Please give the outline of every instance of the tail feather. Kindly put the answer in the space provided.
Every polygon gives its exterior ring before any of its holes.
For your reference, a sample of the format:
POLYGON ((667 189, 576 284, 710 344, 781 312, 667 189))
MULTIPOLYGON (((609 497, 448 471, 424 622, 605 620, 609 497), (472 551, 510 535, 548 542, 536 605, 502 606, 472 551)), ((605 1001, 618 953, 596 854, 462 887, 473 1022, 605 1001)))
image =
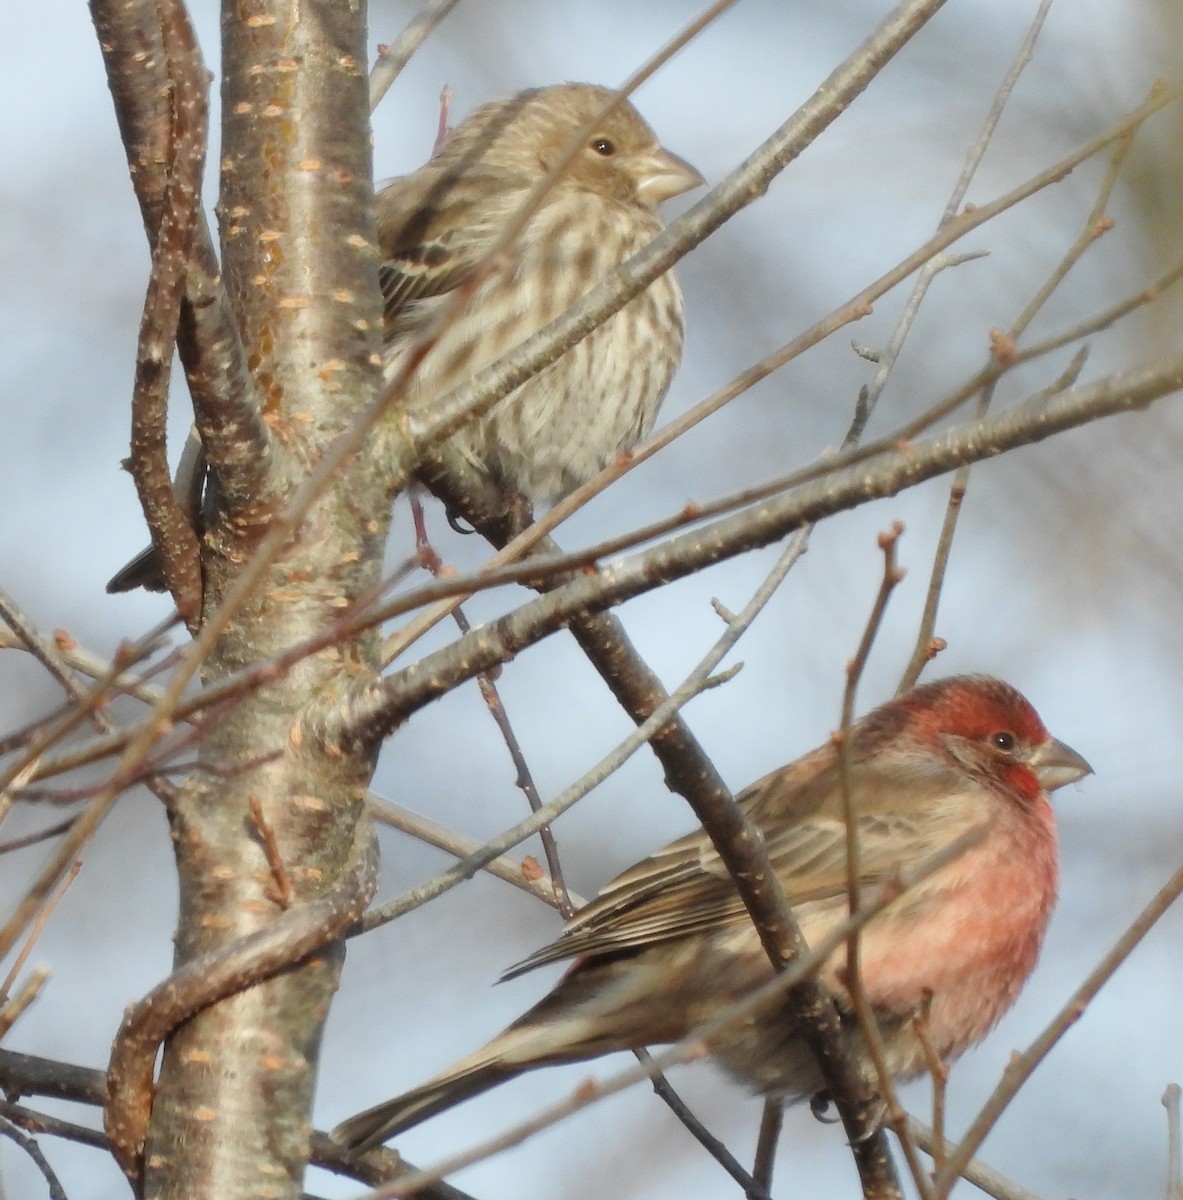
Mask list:
POLYGON ((106 585, 106 591, 112 594, 129 592, 142 587, 149 591, 159 592, 167 590, 161 560, 154 546, 148 546, 116 573, 106 585))
POLYGON ((336 1127, 331 1134, 332 1139, 352 1152, 361 1153, 380 1145, 391 1137, 460 1102, 480 1094, 504 1081, 521 1073, 526 1067, 506 1064, 496 1060, 484 1060, 467 1066, 463 1064, 401 1095, 351 1117, 336 1127))
POLYGON ((614 1051, 652 1043, 674 1041, 685 1034, 685 1023, 661 1005, 638 1005, 627 989, 616 995, 617 1009, 606 1014, 602 1011, 604 990, 615 988, 616 963, 610 960, 600 963, 577 964, 546 997, 481 1049, 418 1087, 346 1120, 331 1132, 334 1141, 355 1153, 371 1149, 389 1138, 450 1107, 534 1068, 580 1061, 614 1051), (627 1016, 629 1028, 622 1030, 614 1017, 627 1016))

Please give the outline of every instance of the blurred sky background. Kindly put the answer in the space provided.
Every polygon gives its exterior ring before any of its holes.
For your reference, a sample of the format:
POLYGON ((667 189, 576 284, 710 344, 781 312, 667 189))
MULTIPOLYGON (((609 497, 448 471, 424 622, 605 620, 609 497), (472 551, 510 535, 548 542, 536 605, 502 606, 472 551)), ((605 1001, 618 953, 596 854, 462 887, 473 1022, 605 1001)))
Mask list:
MULTIPOLYGON (((959 1132, 996 1081, 1012 1049, 1026 1046, 1179 862, 1181 855, 1183 497, 1178 400, 1111 420, 975 468, 937 628, 950 647, 929 675, 981 670, 1007 678, 1031 697, 1053 732, 1090 758, 1097 776, 1056 796, 1063 841, 1063 894, 1039 969, 1012 1015, 952 1072, 949 1128, 959 1132)), ((45 630, 61 627, 103 654, 166 614, 162 597, 106 597, 103 583, 145 540, 125 457, 135 340, 149 262, 94 35, 82 3, 11 4, 0 21, 0 142, 7 158, 0 189, 0 514, 0 582, 45 630)), ((841 119, 756 202, 680 265, 689 321, 685 361, 662 417, 673 417, 881 274, 929 236, 1036 6, 1033 0, 953 0, 841 119)), ((860 692, 862 711, 890 695, 910 653, 948 483, 939 481, 823 525, 804 560, 736 653, 745 670, 686 709, 688 721, 735 789, 822 741, 839 720, 844 664, 858 643, 881 570, 874 535, 898 517, 908 526, 899 554, 910 573, 896 595, 860 692)), ((493 989, 497 973, 558 933, 556 914, 503 884, 484 877, 352 946, 327 1036, 317 1112, 320 1127, 413 1084, 486 1039, 546 990, 543 972, 493 989)), ((1183 1079, 1182 914, 1159 924, 1015 1101, 985 1148, 986 1160, 1044 1197, 1161 1197, 1166 1170, 1163 1086, 1183 1079)), ((378 110, 374 129, 377 178, 409 171, 431 152, 440 86, 452 84, 454 117, 521 87, 570 79, 618 84, 700 9, 687 0, 469 0, 427 43, 378 110)), ((124 1006, 168 974, 176 894, 165 824, 153 798, 134 793, 109 818, 33 956, 55 971, 45 995, 9 1036, 10 1047, 100 1067, 124 1006)), ((639 91, 636 103, 667 144, 716 182, 777 127, 886 11, 887 4, 744 0, 639 91)), ((842 439, 859 388, 875 370, 849 347, 886 341, 906 293, 897 290, 868 318, 780 372, 602 497, 559 534, 571 548, 807 463, 842 439)), ((1059 0, 968 198, 989 200, 1102 131, 1139 103, 1158 75, 1179 81, 1183 20, 1177 0, 1059 0)), ((984 364, 989 329, 1010 324, 1078 232, 1105 167, 1100 160, 960 244, 992 255, 939 276, 873 422, 876 435, 936 402, 984 364)), ((563 1200, 735 1196, 734 1186, 646 1090, 634 1088, 454 1180, 482 1200, 512 1200, 524 1191, 563 1200)), ((379 793, 480 838, 525 814, 509 760, 471 685, 416 717, 385 749, 374 786, 379 793)), ((1034 328, 1041 338, 1132 292, 1180 254, 1177 107, 1140 138, 1110 211, 1118 226, 1075 271, 1034 328)), ((505 668, 500 686, 544 799, 556 794, 629 732, 629 723, 564 634, 505 668)), ((570 885, 585 895, 692 823, 644 751, 556 827, 570 885)), ((668 686, 675 686, 721 631, 709 598, 739 609, 777 554, 771 547, 624 607, 624 624, 668 686)), ((567 1094, 589 1067, 540 1072, 417 1128, 396 1144, 424 1165, 567 1094)), ((775 1195, 854 1197, 858 1188, 840 1132, 797 1108, 786 1122, 775 1195)), ((750 1162, 761 1105, 704 1065, 673 1078, 713 1130, 750 1162)), ((1178 350, 1179 306, 1166 304, 1094 339, 1085 379, 1178 350)), ((11 729, 57 706, 59 692, 19 653, 0 655, 0 728, 11 729)), ((48 1142, 71 1200, 124 1196, 127 1187, 104 1154, 48 1142)), ((425 879, 449 860, 386 831, 382 899, 425 879)), ((0 1179, 8 1200, 44 1195, 44 1185, 10 1142, 0 1140, 0 1179)), ((372 4, 370 44, 392 41, 417 5, 384 0, 372 4)), ((46 852, 41 848, 3 859, 0 898, 6 909, 46 852)), ((1003 386, 999 404, 1050 382, 1068 363, 1064 351, 1003 386)), ((444 558, 471 565, 482 548, 449 532, 436 505, 428 516, 444 558)), ((207 61, 217 70, 217 11, 193 4, 207 61)), ((363 1189, 312 1173, 309 1190, 333 1197, 363 1189)), ((50 823, 51 812, 16 813, 5 836, 50 823)), ((392 557, 411 545, 404 509, 394 520, 392 557)), ((477 620, 522 594, 472 605, 477 620)), ((924 1116, 927 1086, 904 1090, 924 1116)), ((178 391, 177 441, 188 423, 178 391)))

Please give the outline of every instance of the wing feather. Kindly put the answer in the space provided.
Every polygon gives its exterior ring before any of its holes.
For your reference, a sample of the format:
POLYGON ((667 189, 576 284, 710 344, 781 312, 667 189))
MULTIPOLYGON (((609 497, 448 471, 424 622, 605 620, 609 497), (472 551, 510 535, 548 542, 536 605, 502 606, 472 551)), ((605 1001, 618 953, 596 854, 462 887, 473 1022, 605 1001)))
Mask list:
POLYGON ((462 175, 451 165, 434 168, 430 165, 389 185, 377 196, 382 261, 378 272, 385 305, 386 336, 390 340, 403 330, 409 306, 420 300, 443 295, 455 288, 485 255, 528 189, 517 177, 480 165, 470 164, 462 175))
MULTIPOLYGON (((701 829, 679 839, 610 881, 596 898, 572 918, 560 937, 508 970, 502 978, 511 978, 547 963, 589 955, 627 952, 750 920, 722 861, 701 829)), ((846 895, 846 836, 836 762, 829 746, 818 752, 755 783, 736 799, 748 815, 765 830, 771 863, 791 905, 796 906, 846 895)), ((860 876, 865 887, 893 878, 902 865, 929 856, 982 818, 972 803, 950 805, 945 813, 935 799, 959 794, 948 773, 939 770, 917 780, 913 762, 904 770, 890 760, 854 764, 852 782, 856 794, 876 796, 876 810, 858 817, 860 876)))

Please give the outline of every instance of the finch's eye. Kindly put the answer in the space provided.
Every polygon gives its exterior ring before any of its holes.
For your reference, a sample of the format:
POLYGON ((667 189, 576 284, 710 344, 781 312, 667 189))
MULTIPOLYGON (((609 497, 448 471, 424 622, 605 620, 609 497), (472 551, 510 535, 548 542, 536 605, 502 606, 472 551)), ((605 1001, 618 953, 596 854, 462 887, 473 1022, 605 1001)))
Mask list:
POLYGON ((1000 731, 991 735, 989 739, 990 743, 997 749, 1005 753, 1009 753, 1013 752, 1016 746, 1016 738, 1014 734, 1008 731, 1000 731))
POLYGON ((601 137, 593 139, 590 144, 591 148, 598 154, 602 156, 607 157, 614 155, 616 151, 615 144, 609 139, 601 137))

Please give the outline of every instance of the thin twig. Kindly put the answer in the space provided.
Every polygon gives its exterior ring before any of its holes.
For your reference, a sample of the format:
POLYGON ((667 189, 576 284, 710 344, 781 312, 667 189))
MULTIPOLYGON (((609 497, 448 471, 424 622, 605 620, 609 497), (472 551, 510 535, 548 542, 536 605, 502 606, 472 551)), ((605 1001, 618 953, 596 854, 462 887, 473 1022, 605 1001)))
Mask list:
MULTIPOLYGON (((862 904, 862 875, 858 830, 860 797, 855 796, 853 787, 850 732, 854 719, 857 689, 892 593, 905 574, 898 565, 896 553, 904 527, 898 520, 877 539, 883 558, 883 570, 880 585, 856 653, 847 666, 840 729, 833 739, 838 749, 839 775, 846 835, 845 849, 848 907, 850 914, 858 913, 862 904)), ((923 1200, 929 1197, 929 1180, 903 1127, 903 1111, 898 1099, 875 1012, 866 991, 861 971, 860 932, 856 928, 846 942, 846 962, 841 977, 852 1003, 877 1079, 880 1103, 886 1107, 886 1122, 896 1131, 916 1188, 923 1200)))
POLYGON ((701 692, 722 681, 708 676, 700 679, 697 671, 641 725, 579 780, 533 814, 487 842, 477 851, 427 882, 405 892, 393 900, 369 910, 362 920, 363 931, 388 922, 417 908, 468 879, 506 851, 539 831, 588 794, 661 729, 680 708, 701 692))
MULTIPOLYGON (((142 660, 154 651, 160 639, 175 624, 176 616, 171 616, 135 643, 121 645, 110 668, 61 719, 43 729, 0 774, 0 816, 4 815, 12 801, 12 789, 35 777, 43 752, 88 718, 103 728, 110 728, 109 720, 99 712, 109 695, 113 680, 119 677, 126 665, 142 660)), ((120 787, 108 786, 75 818, 72 828, 19 904, 0 932, 0 958, 8 953, 24 928, 36 914, 38 907, 85 844, 119 794, 120 787)), ((160 781, 157 793, 163 800, 172 796, 172 788, 160 781)), ((117 744, 125 734, 112 732, 104 740, 117 744)))
MULTIPOLYGON (((55 645, 62 665, 90 678, 95 679, 106 675, 110 668, 110 660, 84 648, 71 638, 65 643, 60 635, 55 638, 55 645)), ((135 696, 143 689, 148 693, 149 703, 156 689, 142 677, 126 672, 113 679, 112 693, 135 696)), ((29 649, 25 641, 7 634, 0 628, 0 649, 29 649)))
POLYGON ((754 1186, 747 1192, 746 1200, 755 1200, 770 1193, 777 1147, 783 1123, 783 1103, 775 1099, 766 1099, 763 1108, 752 1175, 754 1186))
POLYGON ((6 1001, 0 1009, 0 1041, 6 1036, 16 1022, 39 996, 51 973, 48 967, 42 965, 34 968, 26 978, 12 999, 7 1002, 7 990, 4 995, 6 1001))
POLYGON ((290 875, 278 844, 273 828, 264 813, 260 799, 256 794, 250 794, 248 801, 248 808, 257 833, 258 833, 273 879, 273 886, 265 890, 266 896, 284 909, 289 909, 296 898, 290 875))
MULTIPOLYGON (((461 859, 467 858, 481 849, 481 842, 403 808, 389 801, 369 794, 367 804, 374 820, 394 828, 461 859)), ((527 874, 522 863, 504 856, 499 856, 485 863, 482 870, 534 896, 555 909, 559 908, 558 894, 548 876, 543 872, 527 874)), ((570 901, 578 907, 586 902, 574 893, 568 893, 570 901)))
MULTIPOLYGON (((485 672, 477 676, 478 688, 509 752, 517 773, 516 784, 526 797, 531 811, 536 813, 542 806, 542 800, 491 673, 485 672)), ((545 825, 538 831, 561 915, 565 920, 574 915, 575 909, 569 895, 563 874, 556 840, 550 825, 545 825)), ((457 609, 453 615, 462 632, 469 632, 471 628, 461 609, 457 609)))
POLYGON ((77 876, 82 866, 81 859, 75 859, 70 868, 41 908, 31 926, 29 934, 14 961, 0 988, 0 1003, 6 1000, 18 974, 23 967, 50 917, 67 890, 77 876))
POLYGON ((82 703, 87 693, 70 669, 66 656, 67 649, 61 643, 73 640, 61 633, 53 640, 43 636, 6 591, 0 589, 0 617, 9 627, 4 633, 4 644, 6 648, 21 648, 31 654, 63 688, 72 703, 82 703))
POLYGON ((710 1133, 671 1086, 666 1077, 654 1063, 648 1051, 641 1049, 633 1053, 643 1068, 652 1072, 650 1080, 655 1093, 670 1109, 673 1114, 704 1148, 744 1190, 749 1200, 770 1200, 769 1195, 742 1166, 722 1141, 710 1133))
MULTIPOLYGON (((850 731, 854 721, 858 685, 867 662, 875 638, 881 626, 891 594, 904 577, 904 572, 897 564, 896 551, 904 530, 903 524, 897 521, 877 539, 884 563, 880 584, 855 655, 847 664, 840 729, 833 739, 839 749, 839 761, 842 784, 844 817, 847 828, 846 847, 846 863, 848 906, 850 912, 857 912, 860 906, 861 867, 857 831, 858 814, 851 784, 850 731)), ((857 977, 858 940, 855 936, 848 946, 848 967, 857 977)))
POLYGON ((375 111, 381 100, 400 74, 413 55, 456 5, 459 0, 426 0, 419 12, 405 27, 392 45, 379 45, 377 59, 370 75, 369 84, 370 112, 375 111))
POLYGON ((0 854, 12 852, 27 848, 67 832, 76 818, 70 817, 63 821, 41 830, 0 844, 0 854))
POLYGON ((70 700, 70 707, 55 721, 43 726, 31 737, 22 754, 0 774, 0 792, 24 776, 31 776, 30 767, 52 746, 89 719, 101 731, 110 732, 115 727, 102 710, 111 693, 115 682, 130 664, 142 661, 154 653, 162 639, 176 621, 171 616, 133 644, 124 643, 119 647, 113 660, 91 688, 84 688, 66 664, 57 645, 38 631, 6 592, 0 590, 0 614, 24 648, 40 662, 63 688, 70 700))
MULTIPOLYGON (((517 785, 524 794, 532 813, 542 808, 542 801, 520 743, 510 721, 492 672, 481 672, 476 678, 482 698, 505 744, 515 768, 517 785)), ((574 915, 575 909, 569 896, 563 874, 556 840, 550 826, 546 825, 538 830, 560 913, 565 920, 574 915)), ((420 510, 417 523, 420 556, 426 568, 435 578, 448 573, 427 539, 420 510)), ((462 608, 458 606, 450 614, 463 635, 471 632, 471 626, 462 608)), ((441 127, 444 121, 445 109, 441 101, 441 127)))
MULTIPOLYGON (((1103 216, 1137 130, 1131 128, 1117 143, 1110 163, 1081 231, 1053 270, 1003 336, 995 338, 995 357, 1004 363, 1013 356, 1016 343, 1079 259, 1113 224, 1103 216), (1004 353, 997 350, 998 346, 1005 346, 1004 353)), ((958 470, 951 484, 942 528, 935 554, 913 653, 903 673, 897 695, 914 687, 925 665, 931 660, 938 609, 953 543, 969 481, 970 467, 966 465, 958 470)), ((991 382, 982 390, 975 412, 977 419, 985 416, 991 403, 995 384, 991 382)), ((1050 0, 1044 0, 1036 21, 1041 24, 1050 0)))
MULTIPOLYGON (((996 1200, 1044 1200, 1040 1196, 1006 1177, 999 1172, 975 1158, 968 1161, 960 1176, 996 1200)), ((947 1140, 937 1140, 933 1130, 915 1118, 908 1116, 907 1126, 910 1137, 920 1149, 931 1156, 938 1168, 953 1148, 953 1144, 947 1140)))
POLYGON ((1167 1167, 1167 1200, 1183 1200, 1183 1177, 1181 1177, 1181 1156, 1180 1102, 1181 1090, 1180 1085, 1172 1083, 1165 1090, 1162 1097, 1162 1102, 1167 1114, 1167 1138, 1168 1144, 1167 1167))
POLYGON ((1176 263, 1143 287, 1117 303, 1054 335, 1016 351, 1014 356, 1002 369, 1010 369, 1108 328, 1117 321, 1149 303, 1153 303, 1183 278, 1183 260, 1176 263))
MULTIPOLYGON (((1052 0, 1042 0, 1019 49, 995 95, 982 128, 966 159, 937 227, 939 231, 952 222, 961 208, 970 185, 989 145, 1019 77, 1030 60, 1052 0)), ((895 329, 878 358, 878 369, 867 390, 866 410, 868 418, 885 386, 925 297, 938 272, 950 264, 939 256, 929 261, 921 269, 895 329)))
POLYGON ((927 1068, 932 1084, 933 1147, 931 1152, 937 1171, 943 1166, 945 1137, 945 1121, 947 1101, 948 1068, 929 1036, 930 1029, 929 1020, 933 995, 931 990, 926 989, 922 1010, 914 1015, 911 1022, 914 1034, 921 1046, 927 1068))
POLYGON ((0 1117, 0 1135, 7 1137, 22 1149, 41 1173, 46 1182, 50 1200, 69 1200, 65 1190, 34 1139, 25 1135, 9 1120, 0 1117))

